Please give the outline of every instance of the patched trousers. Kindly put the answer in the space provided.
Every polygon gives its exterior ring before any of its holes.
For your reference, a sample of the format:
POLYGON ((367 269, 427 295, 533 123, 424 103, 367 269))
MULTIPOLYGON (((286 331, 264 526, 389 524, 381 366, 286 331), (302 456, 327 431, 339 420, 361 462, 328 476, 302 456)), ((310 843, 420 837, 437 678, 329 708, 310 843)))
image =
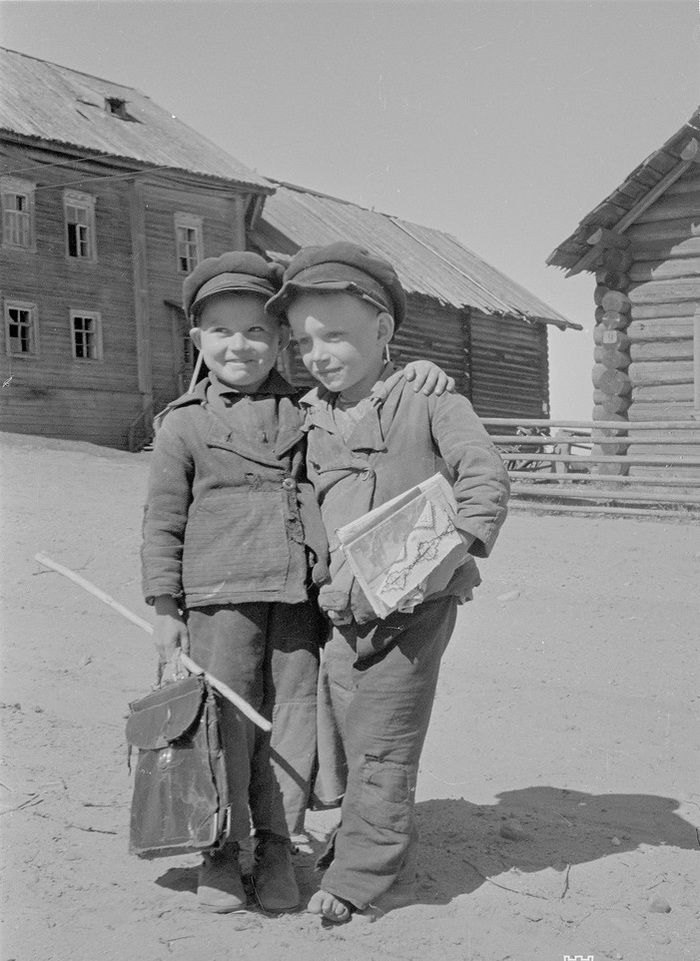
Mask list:
POLYGON ((340 825, 335 838, 333 860, 321 882, 322 889, 363 909, 391 887, 398 880, 404 881, 405 867, 414 860, 417 835, 414 820, 415 791, 419 762, 430 718, 442 656, 455 626, 457 598, 449 597, 426 602, 409 614, 392 614, 384 621, 336 628, 323 651, 319 682, 319 776, 316 783, 317 799, 328 804, 342 796, 340 825))
POLYGON ((235 691, 273 724, 271 736, 258 728, 225 699, 220 700, 222 737, 227 766, 231 812, 231 839, 239 841, 249 837, 251 827, 284 836, 302 832, 316 753, 316 709, 321 620, 316 605, 309 602, 291 605, 279 603, 247 603, 190 609, 188 619, 192 660, 235 691))

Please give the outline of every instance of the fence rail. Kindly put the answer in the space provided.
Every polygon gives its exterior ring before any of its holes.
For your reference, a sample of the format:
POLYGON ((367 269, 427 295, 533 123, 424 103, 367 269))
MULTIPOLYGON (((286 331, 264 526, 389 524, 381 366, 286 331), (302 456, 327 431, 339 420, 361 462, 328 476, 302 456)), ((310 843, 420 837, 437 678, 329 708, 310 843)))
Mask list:
POLYGON ((556 513, 623 514, 645 516, 678 516, 700 520, 700 414, 698 420, 663 422, 587 421, 510 418, 482 418, 506 464, 512 484, 513 503, 556 513))

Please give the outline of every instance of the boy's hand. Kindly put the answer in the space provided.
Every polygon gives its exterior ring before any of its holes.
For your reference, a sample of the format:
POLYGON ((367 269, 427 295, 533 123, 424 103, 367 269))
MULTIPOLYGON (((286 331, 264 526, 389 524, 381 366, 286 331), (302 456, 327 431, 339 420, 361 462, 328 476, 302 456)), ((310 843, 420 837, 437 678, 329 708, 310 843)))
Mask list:
POLYGON ((154 631, 154 642, 161 662, 167 663, 173 659, 180 649, 186 654, 189 653, 189 636, 186 624, 175 599, 167 594, 155 599, 154 606, 157 614, 154 631))
POLYGON ((422 392, 427 396, 434 394, 439 396, 446 392, 455 393, 455 380, 447 374, 438 366, 427 360, 409 362, 403 370, 396 373, 386 382, 389 389, 394 383, 394 377, 398 382, 399 376, 404 376, 407 381, 412 383, 415 392, 422 392))

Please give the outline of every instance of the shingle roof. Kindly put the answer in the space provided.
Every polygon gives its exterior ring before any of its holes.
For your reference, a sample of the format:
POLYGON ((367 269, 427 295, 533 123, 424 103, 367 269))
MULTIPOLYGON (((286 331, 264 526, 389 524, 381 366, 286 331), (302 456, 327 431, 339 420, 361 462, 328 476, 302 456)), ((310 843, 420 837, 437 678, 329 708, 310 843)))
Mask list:
MULTIPOLYGON (((682 161, 681 153, 694 137, 700 143, 700 107, 688 121, 671 137, 632 171, 615 190, 583 218, 576 230, 552 252, 547 260, 548 264, 564 268, 572 268, 591 248, 587 241, 599 228, 612 228, 682 161)), ((587 269, 595 270, 597 266, 593 262, 587 269)))
POLYGON ((246 166, 189 127, 137 90, 0 47, 0 129, 24 137, 81 148, 96 154, 136 161, 141 165, 169 168, 237 183, 264 193, 269 191, 269 184, 246 166), (110 100, 124 103, 124 109, 131 119, 124 119, 109 112, 106 104, 110 100))
POLYGON ((418 225, 341 200, 278 181, 271 181, 277 189, 274 195, 266 199, 258 235, 268 251, 275 232, 290 240, 295 248, 310 245, 322 245, 342 239, 361 244, 394 263, 406 292, 423 294, 455 307, 472 307, 489 314, 509 315, 554 324, 563 329, 569 327, 581 329, 464 246, 452 236, 438 230, 418 225))

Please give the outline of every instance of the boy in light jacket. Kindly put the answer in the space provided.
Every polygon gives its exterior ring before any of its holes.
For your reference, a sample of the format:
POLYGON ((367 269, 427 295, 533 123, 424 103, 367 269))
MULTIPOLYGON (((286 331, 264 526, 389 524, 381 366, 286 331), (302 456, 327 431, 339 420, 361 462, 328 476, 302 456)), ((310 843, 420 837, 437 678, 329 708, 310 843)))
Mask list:
POLYGON ((342 798, 341 820, 320 889, 312 898, 307 909, 337 923, 348 920, 353 912, 373 907, 381 911, 411 900, 415 881, 416 834, 414 808, 418 767, 435 693, 441 657, 453 631, 458 603, 469 598, 480 577, 473 557, 488 557, 504 519, 509 490, 507 474, 499 455, 465 397, 448 393, 428 397, 391 378, 394 370, 384 353, 406 310, 405 296, 393 266, 354 244, 340 243, 300 251, 289 263, 280 292, 267 303, 268 313, 286 315, 306 367, 322 385, 302 397, 308 435, 307 470, 317 495, 330 545, 330 580, 320 588, 319 603, 334 627, 322 655, 319 707, 319 791, 327 803, 342 798), (380 621, 345 563, 336 530, 440 471, 449 477, 457 504, 456 525, 471 556, 442 589, 421 601, 410 613, 395 612, 380 621))

